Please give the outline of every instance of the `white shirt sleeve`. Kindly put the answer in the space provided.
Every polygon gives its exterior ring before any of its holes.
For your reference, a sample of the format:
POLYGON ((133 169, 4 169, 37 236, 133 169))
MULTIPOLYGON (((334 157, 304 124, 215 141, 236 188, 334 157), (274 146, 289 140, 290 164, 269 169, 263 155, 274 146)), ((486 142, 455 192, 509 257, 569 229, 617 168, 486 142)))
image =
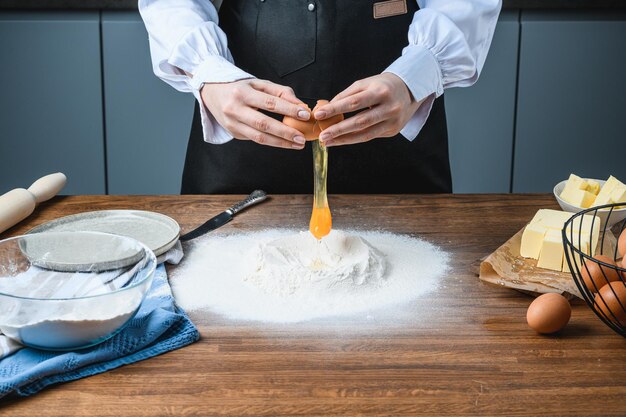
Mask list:
POLYGON ((476 82, 483 67, 491 42, 501 7, 501 0, 418 0, 420 9, 415 13, 408 32, 408 46, 404 48, 402 55, 385 70, 398 76, 405 82, 415 99, 424 101, 416 113, 399 133, 411 141, 416 137, 426 122, 435 99, 441 95, 446 88, 469 86, 476 82))
POLYGON ((216 144, 226 143, 234 137, 219 124, 202 103, 199 90, 205 82, 229 82, 254 77, 234 65, 233 57, 228 49, 226 34, 219 28, 217 10, 210 0, 139 0, 138 6, 149 35, 150 49, 154 73, 164 81, 180 91, 193 93, 200 105, 204 140, 216 144), (193 77, 186 76, 185 72, 193 74, 193 77))
MULTIPOLYGON (((425 101, 400 133, 411 141, 415 138, 427 120, 435 98, 442 94, 445 88, 471 85, 477 80, 486 58, 501 6, 501 0, 417 0, 421 10, 415 13, 408 32, 408 46, 404 48, 402 55, 385 70, 399 76, 406 83, 414 98, 425 101)), ((154 73, 179 91, 192 92, 200 104, 204 141, 218 144, 228 142, 233 136, 217 122, 202 103, 199 90, 204 82, 229 82, 254 77, 234 65, 232 55, 228 49, 226 34, 219 28, 217 10, 210 0, 139 0, 139 9, 149 34, 150 46, 154 73), (188 77, 183 71, 193 74, 193 78, 188 77)))

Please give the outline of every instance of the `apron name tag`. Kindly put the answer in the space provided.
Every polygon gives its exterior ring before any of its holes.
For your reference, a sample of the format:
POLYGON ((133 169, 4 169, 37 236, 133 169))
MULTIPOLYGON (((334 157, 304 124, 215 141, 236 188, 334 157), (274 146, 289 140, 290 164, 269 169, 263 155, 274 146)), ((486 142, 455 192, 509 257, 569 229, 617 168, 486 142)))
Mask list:
POLYGON ((406 0, 390 0, 374 3, 373 8, 373 15, 374 19, 376 19, 399 15, 406 14, 407 12, 407 4, 406 0))

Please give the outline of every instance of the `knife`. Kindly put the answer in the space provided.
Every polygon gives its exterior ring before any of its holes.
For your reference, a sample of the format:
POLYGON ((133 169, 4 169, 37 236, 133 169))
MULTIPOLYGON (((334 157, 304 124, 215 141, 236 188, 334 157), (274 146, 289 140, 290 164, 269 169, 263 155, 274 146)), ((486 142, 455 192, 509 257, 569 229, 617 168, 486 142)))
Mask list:
POLYGON ((187 241, 203 235, 222 226, 232 220, 235 215, 246 208, 259 203, 267 199, 267 192, 260 190, 255 190, 245 199, 219 214, 210 219, 200 226, 189 232, 179 237, 179 241, 187 241))

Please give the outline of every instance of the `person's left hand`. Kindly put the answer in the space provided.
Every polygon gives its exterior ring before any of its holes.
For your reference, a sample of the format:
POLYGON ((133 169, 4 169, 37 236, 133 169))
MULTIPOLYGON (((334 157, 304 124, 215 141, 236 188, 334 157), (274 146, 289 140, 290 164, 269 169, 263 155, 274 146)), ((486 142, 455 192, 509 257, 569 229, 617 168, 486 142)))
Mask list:
POLYGON ((399 133, 421 105, 422 101, 416 101, 412 96, 408 88, 401 78, 391 73, 383 73, 356 82, 339 94, 329 103, 319 108, 314 115, 316 119, 321 120, 343 113, 361 111, 353 116, 324 130, 320 136, 320 141, 327 146, 335 146, 365 142, 375 138, 392 137, 399 133))

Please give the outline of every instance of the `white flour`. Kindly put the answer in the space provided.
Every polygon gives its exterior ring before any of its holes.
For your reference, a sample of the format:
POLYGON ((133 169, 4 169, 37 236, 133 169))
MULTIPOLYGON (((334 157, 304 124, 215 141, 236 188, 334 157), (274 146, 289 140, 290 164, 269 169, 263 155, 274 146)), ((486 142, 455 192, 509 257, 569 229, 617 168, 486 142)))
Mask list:
MULTIPOLYGON (((2 326, 2 333, 27 345, 42 347, 48 349, 65 349, 94 344, 118 329, 134 315, 135 311, 127 307, 118 312, 106 314, 97 319, 79 319, 73 314, 67 314, 63 317, 45 320, 15 327, 8 324, 2 326)), ((53 311, 53 315, 60 314, 59 310, 53 311)))
POLYGON ((50 349, 64 349, 93 344, 120 327, 133 316, 141 299, 140 294, 136 295, 128 293, 124 296, 105 301, 90 298, 67 301, 61 301, 49 300, 44 302, 34 303, 25 302, 18 305, 0 305, 0 313, 4 321, 0 326, 0 333, 24 344, 36 347, 42 347, 50 349))
POLYGON ((384 284, 384 276, 386 265, 385 256, 358 237, 336 231, 320 242, 307 231, 278 238, 268 243, 260 243, 252 253, 256 259, 255 264, 256 268, 243 279, 258 287, 267 294, 283 297, 310 297, 315 294, 326 296, 328 292, 355 292, 367 287, 379 287, 384 284))
POLYGON ((16 267, 13 274, 0 273, 0 292, 5 292, 24 299, 6 297, 0 303, 0 333, 24 344, 52 349, 64 349, 92 344, 116 330, 133 316, 142 298, 141 294, 135 291, 125 291, 104 300, 98 297, 93 298, 74 298, 79 297, 109 293, 114 289, 108 281, 125 283, 131 278, 127 275, 132 271, 125 269, 94 274, 88 273, 68 273, 45 270, 32 265, 27 269, 19 272, 16 267), (69 300, 57 300, 60 298, 73 298, 69 300), (31 296, 40 300, 29 300, 31 296))
POLYGON ((208 235, 194 242, 182 264, 171 273, 170 283, 177 302, 186 310, 209 310, 234 319, 279 322, 300 322, 322 317, 355 315, 408 302, 435 289, 439 280, 448 269, 449 255, 431 244, 419 239, 382 232, 347 232, 333 231, 320 244, 308 233, 289 230, 269 230, 264 232, 230 235, 208 235))

